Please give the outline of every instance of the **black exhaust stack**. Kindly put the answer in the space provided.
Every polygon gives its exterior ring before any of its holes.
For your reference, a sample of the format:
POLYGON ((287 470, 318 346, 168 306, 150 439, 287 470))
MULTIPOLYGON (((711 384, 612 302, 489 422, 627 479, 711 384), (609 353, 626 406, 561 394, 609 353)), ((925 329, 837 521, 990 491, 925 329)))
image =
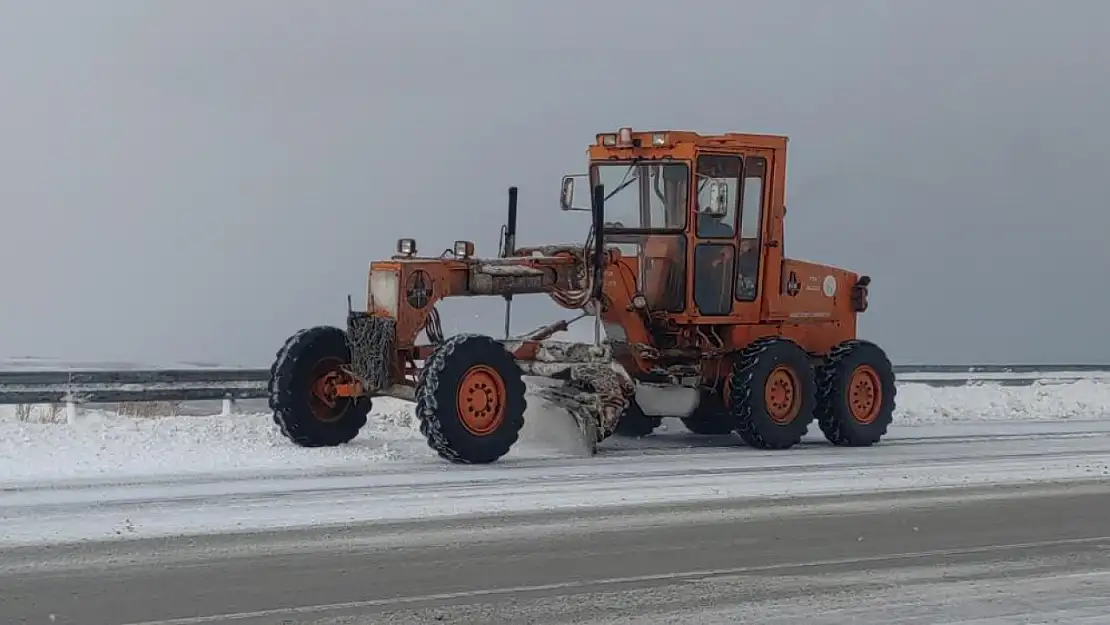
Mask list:
MULTIPOLYGON (((513 186, 508 189, 508 211, 502 253, 503 258, 515 255, 515 246, 517 230, 518 187, 513 186)), ((511 327, 512 293, 504 294, 506 302, 504 329, 506 341, 510 338, 511 327)))
POLYGON ((507 257, 515 254, 515 245, 517 230, 517 210, 518 188, 514 186, 509 188, 508 193, 508 211, 506 228, 505 232, 504 255, 507 257))
POLYGON ((598 184, 593 187, 591 206, 594 236, 594 245, 593 256, 594 260, 593 273, 593 287, 591 296, 595 307, 594 314, 595 319, 594 328, 594 345, 598 347, 601 343, 602 321, 602 301, 604 268, 605 264, 604 255, 604 209, 605 193, 603 184, 598 184))
POLYGON ((592 297, 596 300, 600 300, 602 292, 604 268, 604 204, 605 196, 603 183, 593 186, 591 207, 594 236, 594 264, 593 271, 594 285, 592 297))

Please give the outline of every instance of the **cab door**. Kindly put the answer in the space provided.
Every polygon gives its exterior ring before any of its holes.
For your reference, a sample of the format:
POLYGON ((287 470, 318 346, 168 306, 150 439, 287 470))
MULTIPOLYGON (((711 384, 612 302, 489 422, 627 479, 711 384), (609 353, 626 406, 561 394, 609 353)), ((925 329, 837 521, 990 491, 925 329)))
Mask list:
POLYGON ((766 284, 763 278, 768 260, 768 243, 762 234, 767 231, 772 189, 773 150, 745 150, 740 202, 740 224, 737 239, 737 254, 734 295, 734 311, 740 323, 758 323, 761 317, 760 308, 766 284))
POLYGON ((695 162, 693 244, 691 263, 693 316, 704 323, 723 323, 733 314, 736 259, 738 247, 737 230, 739 224, 741 188, 744 160, 739 154, 700 153, 695 162), (723 189, 726 201, 724 211, 711 209, 715 187, 718 193, 723 189))
POLYGON ((741 322, 754 323, 759 321, 762 284, 760 277, 765 260, 762 237, 769 193, 769 174, 773 151, 752 149, 742 154, 701 153, 698 157, 695 169, 695 186, 696 202, 692 258, 692 299, 698 320, 707 323, 741 322), (728 211, 723 215, 712 215, 707 212, 711 198, 710 188, 714 182, 725 185, 728 193, 728 211))

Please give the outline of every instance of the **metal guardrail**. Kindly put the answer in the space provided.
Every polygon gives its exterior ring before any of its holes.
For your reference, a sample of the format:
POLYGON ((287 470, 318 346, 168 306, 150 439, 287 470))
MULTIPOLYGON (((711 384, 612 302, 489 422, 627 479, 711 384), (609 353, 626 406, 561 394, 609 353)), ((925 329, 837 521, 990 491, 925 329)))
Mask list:
MULTIPOLYGON (((96 403, 259 399, 267 396, 269 369, 188 369, 102 370, 0 370, 0 404, 96 403)), ((900 382, 926 384, 932 386, 959 386, 977 382, 995 383, 1005 385, 1029 385, 1038 380, 1061 382, 1093 377, 1110 380, 1110 365, 1039 365, 1018 364, 1014 365, 901 365, 894 368, 900 382)))
POLYGON ((0 404, 92 403, 258 399, 266 397, 269 369, 153 369, 149 370, 0 371, 0 404))

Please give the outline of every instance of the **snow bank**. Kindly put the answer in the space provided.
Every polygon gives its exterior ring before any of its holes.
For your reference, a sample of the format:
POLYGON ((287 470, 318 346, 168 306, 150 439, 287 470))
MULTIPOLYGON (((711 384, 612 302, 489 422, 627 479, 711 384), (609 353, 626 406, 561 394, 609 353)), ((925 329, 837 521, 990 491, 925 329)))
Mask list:
MULTIPOLYGON (((417 432, 410 403, 387 398, 375 399, 374 412, 367 427, 351 444, 335 448, 301 449, 282 437, 267 414, 128 418, 105 412, 88 411, 73 425, 64 423, 64 412, 56 422, 35 422, 49 419, 47 413, 38 412, 26 420, 17 420, 14 406, 0 406, 0 483, 78 478, 143 478, 205 474, 302 472, 326 473, 330 470, 360 471, 368 465, 402 461, 430 464, 439 463, 417 432)), ((1110 419, 1110 383, 1082 379, 1073 383, 1020 386, 978 385, 938 388, 908 382, 899 385, 896 425, 917 425, 1002 420, 1017 421, 1110 419)), ((538 440, 552 437, 553 420, 538 418, 529 421, 532 432, 525 431, 517 456, 534 454, 538 440)), ((529 409, 533 416, 544 409, 534 405, 529 409)))
POLYGON ((1090 379, 1062 383, 1048 383, 1038 382, 1025 386, 1003 386, 987 383, 948 387, 932 387, 925 384, 898 384, 896 424, 935 424, 976 421, 1021 420, 1110 419, 1110 382, 1090 379))
MULTIPOLYGON (((334 448, 306 449, 294 445, 281 435, 269 414, 239 414, 228 416, 121 417, 112 412, 85 410, 74 425, 64 423, 64 412, 57 422, 17 421, 12 406, 2 406, 6 414, 0 414, 0 482, 15 480, 179 475, 261 471, 286 471, 304 467, 316 469, 341 468, 415 457, 417 447, 427 449, 415 428, 409 403, 384 397, 375 401, 375 411, 366 427, 351 444, 334 448)), ((51 418, 48 412, 42 411, 30 418, 51 418)))

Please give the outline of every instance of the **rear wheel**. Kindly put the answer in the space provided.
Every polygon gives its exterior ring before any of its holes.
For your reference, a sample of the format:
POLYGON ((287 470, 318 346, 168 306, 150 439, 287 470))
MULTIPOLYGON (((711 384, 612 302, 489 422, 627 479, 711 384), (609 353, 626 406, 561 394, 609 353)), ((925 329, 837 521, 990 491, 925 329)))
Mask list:
POLYGON ((416 410, 422 432, 431 448, 443 458, 456 463, 476 464, 493 462, 508 452, 518 439, 526 408, 525 389, 521 371, 512 355, 499 343, 488 337, 479 335, 456 335, 442 342, 427 359, 416 390, 416 410))
POLYGON ((838 446, 871 446, 883 437, 893 420, 896 390, 893 367, 883 350, 873 343, 860 340, 851 340, 837 345, 827 356, 820 372, 820 395, 818 411, 818 423, 827 440, 838 446))
POLYGON ((792 341, 778 337, 770 337, 755 341, 740 353, 733 366, 730 382, 730 411, 734 420, 735 431, 744 442, 753 447, 763 449, 785 449, 796 445, 804 436, 814 416, 817 388, 814 371, 808 354, 792 341))
POLYGON ((273 420, 279 427, 283 435, 298 445, 308 447, 336 446, 353 440, 365 424, 371 408, 371 399, 367 397, 337 397, 336 386, 352 382, 346 367, 350 361, 350 353, 345 332, 337 327, 319 326, 300 331, 289 338, 279 351, 271 368, 269 405, 273 412, 273 420))
POLYGON ((637 438, 649 435, 661 425, 662 417, 645 415, 633 396, 619 419, 615 429, 615 435, 624 437, 637 438))
POLYGON ((730 415, 721 395, 707 390, 702 390, 699 404, 691 414, 681 419, 685 427, 692 433, 702 435, 719 435, 728 434, 734 430, 733 420, 730 415))

